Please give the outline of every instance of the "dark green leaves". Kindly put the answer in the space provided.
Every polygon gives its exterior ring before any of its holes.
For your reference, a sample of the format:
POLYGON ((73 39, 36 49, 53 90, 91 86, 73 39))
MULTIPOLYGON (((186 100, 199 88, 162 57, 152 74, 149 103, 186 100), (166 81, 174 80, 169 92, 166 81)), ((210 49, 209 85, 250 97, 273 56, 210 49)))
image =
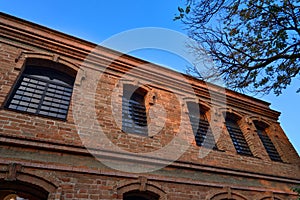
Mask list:
POLYGON ((292 188, 293 191, 297 193, 298 193, 299 197, 298 196, 298 200, 300 200, 300 187, 299 186, 297 187, 292 188))
POLYGON ((178 11, 181 13, 185 12, 184 11, 184 9, 180 7, 178 7, 178 11))
POLYGON ((182 19, 188 14, 189 14, 191 10, 191 6, 189 5, 187 5, 185 9, 183 8, 178 6, 179 15, 178 13, 177 17, 176 15, 173 20, 177 20, 182 19))

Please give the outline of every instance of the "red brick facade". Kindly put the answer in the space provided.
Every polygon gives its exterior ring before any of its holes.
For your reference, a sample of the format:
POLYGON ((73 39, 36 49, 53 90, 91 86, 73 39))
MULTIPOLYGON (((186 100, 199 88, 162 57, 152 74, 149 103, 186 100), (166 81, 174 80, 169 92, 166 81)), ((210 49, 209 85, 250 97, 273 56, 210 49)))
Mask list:
POLYGON ((120 200, 124 199, 169 200, 197 199, 210 200, 232 199, 239 200, 296 200, 298 195, 290 190, 294 185, 300 185, 300 158, 281 128, 278 122, 279 113, 270 109, 266 102, 206 83, 130 56, 125 55, 64 34, 2 13, 0 17, 0 181, 0 200, 15 193, 23 198, 36 199, 66 200, 73 199, 111 199, 120 200), (50 67, 75 78, 72 96, 66 119, 64 120, 9 109, 7 105, 22 74, 28 65, 50 67), (148 127, 146 136, 123 132, 122 104, 125 85, 138 87, 145 91, 145 105, 148 127), (203 146, 197 146, 189 117, 188 102, 196 102, 204 109, 216 141, 215 148, 207 148, 203 146), (225 114, 235 117, 252 154, 248 156, 237 153, 236 148, 226 127, 225 114), (265 132, 277 151, 281 161, 272 161, 258 133, 255 123, 261 123, 266 127, 265 132))

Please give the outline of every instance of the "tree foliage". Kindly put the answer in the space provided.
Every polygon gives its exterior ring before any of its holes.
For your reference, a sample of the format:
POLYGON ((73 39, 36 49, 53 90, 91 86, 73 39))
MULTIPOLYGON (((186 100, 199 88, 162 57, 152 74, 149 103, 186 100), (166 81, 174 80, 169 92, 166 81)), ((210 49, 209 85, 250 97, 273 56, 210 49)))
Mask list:
POLYGON ((297 187, 292 188, 293 191, 297 193, 298 193, 298 200, 300 200, 300 187, 299 186, 297 187))
POLYGON ((187 27, 189 31, 189 36, 200 44, 192 47, 197 55, 202 57, 204 53, 210 55, 214 61, 214 67, 210 68, 211 73, 204 78, 210 78, 216 76, 222 76, 228 87, 234 89, 247 90, 265 93, 272 91, 278 95, 290 84, 293 78, 299 77, 300 63, 300 0, 186 0, 186 5, 184 8, 178 7, 179 15, 175 17, 175 20, 181 20, 187 27))

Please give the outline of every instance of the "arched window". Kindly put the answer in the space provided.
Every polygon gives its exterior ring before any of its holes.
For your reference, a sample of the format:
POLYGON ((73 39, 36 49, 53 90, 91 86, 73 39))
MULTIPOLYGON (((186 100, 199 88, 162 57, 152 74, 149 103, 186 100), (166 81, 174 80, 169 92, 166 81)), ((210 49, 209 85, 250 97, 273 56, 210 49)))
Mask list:
POLYGON ((19 181, 2 181, 4 180, 0 181, 0 199, 7 200, 45 200, 49 197, 48 196, 49 193, 42 188, 36 185, 31 184, 19 181))
POLYGON ((208 148, 212 148, 216 149, 214 136, 213 135, 207 118, 205 113, 205 109, 202 108, 199 104, 192 102, 188 102, 187 104, 189 113, 189 117, 197 146, 203 146, 208 148))
POLYGON ((208 200, 247 200, 247 198, 246 197, 242 195, 237 193, 233 193, 232 191, 228 192, 230 191, 222 191, 224 192, 215 193, 211 194, 205 198, 208 200))
POLYGON ((262 200, 281 200, 279 198, 273 197, 266 197, 264 198, 260 199, 262 200))
POLYGON ((122 106, 122 128, 124 132, 147 136, 148 134, 147 119, 147 115, 145 103, 145 97, 147 93, 147 91, 139 87, 138 88, 134 86, 130 85, 124 85, 123 91, 122 106))
POLYGON ((252 156, 252 152, 251 152, 247 142, 238 124, 238 122, 239 118, 235 115, 228 113, 226 113, 225 124, 226 122, 226 127, 228 131, 233 143, 236 150, 238 154, 252 156))
POLYGON ((6 104, 6 108, 13 110, 44 116, 57 118, 60 119, 66 119, 72 94, 73 86, 75 78, 67 74, 52 68, 28 65, 27 65, 21 75, 19 79, 6 104))
POLYGON ((159 200, 160 196, 154 193, 147 191, 129 191, 131 192, 127 192, 123 194, 123 200, 159 200))
POLYGON ((261 122, 255 121, 254 122, 255 126, 257 130, 257 132, 271 160, 275 161, 282 162, 282 160, 279 154, 274 145, 268 136, 266 130, 268 126, 268 125, 265 124, 261 122))

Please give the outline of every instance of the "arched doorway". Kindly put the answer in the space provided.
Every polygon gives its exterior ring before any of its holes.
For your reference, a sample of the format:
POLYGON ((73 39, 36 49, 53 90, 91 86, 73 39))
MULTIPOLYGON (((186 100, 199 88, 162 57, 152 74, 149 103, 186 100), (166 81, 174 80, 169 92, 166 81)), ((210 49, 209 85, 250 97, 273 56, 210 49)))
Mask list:
POLYGON ((0 183, 0 199, 3 200, 47 200, 48 196, 48 192, 42 188, 36 185, 19 181, 7 181, 1 180, 0 183))
POLYGON ((136 190, 134 191, 130 191, 123 194, 123 200, 159 200, 160 196, 156 194, 149 191, 140 191, 136 190))

